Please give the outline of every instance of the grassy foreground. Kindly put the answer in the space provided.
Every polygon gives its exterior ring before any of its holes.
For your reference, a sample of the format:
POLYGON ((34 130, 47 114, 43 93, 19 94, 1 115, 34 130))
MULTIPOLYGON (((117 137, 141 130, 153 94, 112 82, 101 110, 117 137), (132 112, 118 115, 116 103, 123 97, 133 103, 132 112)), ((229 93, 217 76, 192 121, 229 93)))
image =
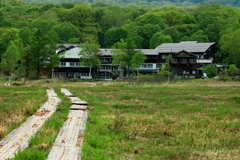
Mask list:
MULTIPOLYGON (((1 95, 1 100, 4 96, 4 104, 7 97, 12 95, 12 92, 22 92, 33 91, 32 95, 44 97, 46 87, 52 87, 59 93, 60 87, 64 87, 68 89, 75 95, 89 102, 89 117, 85 134, 85 140, 83 148, 83 155, 82 159, 146 159, 240 159, 240 97, 239 93, 240 87, 239 83, 211 81, 201 81, 199 82, 184 82, 168 85, 119 85, 108 83, 94 87, 88 87, 92 84, 76 83, 58 83, 33 86, 17 87, 5 87, 1 86, 0 89, 5 90, 5 96, 1 95), (38 90, 37 94, 33 94, 38 90)), ((33 139, 31 142, 32 149, 46 150, 45 157, 50 149, 54 138, 45 140, 48 145, 47 147, 40 147, 44 140, 44 134, 52 135, 52 130, 56 130, 56 126, 62 126, 53 121, 59 118, 59 115, 63 110, 65 114, 59 120, 62 124, 68 111, 64 108, 69 104, 65 101, 52 119, 52 124, 50 119, 46 126, 38 134, 38 138, 33 139)), ((33 97, 28 96, 18 101, 27 101, 33 97)), ((8 108, 0 103, 0 111, 8 108)), ((5 117, 6 122, 11 117, 5 117)))
MULTIPOLYGON (((68 89, 80 97, 89 102, 90 109, 89 116, 89 121, 87 125, 87 130, 85 134, 85 141, 83 149, 83 159, 166 159, 240 159, 240 103, 239 86, 216 86, 192 85, 190 83, 186 85, 182 84, 163 86, 159 85, 149 86, 107 86, 88 88, 69 87, 68 89)), ((216 85, 217 81, 211 84, 216 85)))

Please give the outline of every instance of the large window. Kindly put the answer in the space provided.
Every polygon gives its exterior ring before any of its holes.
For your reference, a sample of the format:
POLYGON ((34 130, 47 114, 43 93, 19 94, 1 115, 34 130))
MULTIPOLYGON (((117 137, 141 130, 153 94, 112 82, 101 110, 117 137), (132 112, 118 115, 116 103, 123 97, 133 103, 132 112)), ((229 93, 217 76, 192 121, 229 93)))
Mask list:
POLYGON ((59 64, 63 67, 66 66, 66 62, 62 62, 59 64))
POLYGON ((74 73, 70 73, 69 72, 68 77, 73 78, 74 78, 74 73))
POLYGON ((113 66, 112 69, 114 71, 118 71, 119 70, 118 66, 113 66))
POLYGON ((167 55, 163 54, 162 57, 162 59, 166 59, 167 55))
POLYGON ((82 73, 75 73, 75 78, 80 78, 81 74, 82 73))
POLYGON ((111 57, 104 57, 104 61, 111 61, 111 57))
POLYGON ((89 74, 87 73, 81 73, 81 76, 85 77, 83 76, 89 76, 89 74))
POLYGON ((99 70, 104 71, 111 71, 111 66, 101 66, 103 67, 99 70))
POLYGON ((79 62, 69 62, 69 66, 72 67, 79 67, 79 62))
POLYGON ((203 59, 204 57, 204 55, 197 55, 198 59, 203 59))
POLYGON ((180 59, 181 64, 182 63, 186 63, 186 59, 180 59))
POLYGON ((141 64, 140 68, 153 68, 153 64, 141 64))
POLYGON ((73 67, 75 66, 75 62, 70 62, 70 66, 73 67))
POLYGON ((177 63, 177 59, 171 59, 172 64, 173 63, 177 63))
POLYGON ((109 74, 100 74, 99 77, 99 79, 112 79, 112 76, 109 74))
POLYGON ((190 59, 189 62, 192 63, 196 63, 196 59, 190 59))

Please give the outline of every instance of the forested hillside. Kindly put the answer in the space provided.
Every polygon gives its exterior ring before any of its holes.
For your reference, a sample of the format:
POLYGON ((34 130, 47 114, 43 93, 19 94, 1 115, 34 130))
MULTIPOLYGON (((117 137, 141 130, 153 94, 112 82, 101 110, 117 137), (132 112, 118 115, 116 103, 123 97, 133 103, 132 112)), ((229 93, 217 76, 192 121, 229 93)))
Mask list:
POLYGON ((134 41, 137 47, 135 48, 143 49, 154 48, 162 43, 171 42, 189 41, 210 42, 217 42, 217 53, 215 62, 222 63, 233 63, 240 67, 240 53, 239 49, 240 45, 240 9, 236 7, 221 6, 217 4, 212 4, 202 5, 198 7, 185 7, 167 6, 156 8, 143 9, 139 7, 133 6, 120 7, 101 2, 94 3, 90 5, 69 2, 65 2, 58 4, 49 3, 45 4, 40 3, 28 5, 18 0, 11 0, 9 1, 2 1, 0 5, 0 61, 1 73, 8 74, 15 72, 16 68, 18 69, 17 73, 23 73, 28 75, 30 68, 36 70, 36 74, 40 73, 47 60, 49 67, 55 66, 61 57, 54 55, 54 47, 56 47, 56 43, 82 43, 89 39, 96 39, 102 48, 111 48, 117 42, 124 38, 131 37, 134 41))
MULTIPOLYGON (((238 0, 64 0, 65 3, 66 2, 78 2, 91 3, 102 2, 114 5, 122 6, 131 5, 136 5, 140 7, 150 7, 154 8, 159 7, 166 5, 183 6, 197 6, 205 4, 208 4, 217 3, 221 5, 230 6, 240 7, 240 1, 238 0)), ((62 2, 63 2, 63 0, 24 0, 22 1, 29 4, 34 3, 54 3, 58 4, 62 2)))

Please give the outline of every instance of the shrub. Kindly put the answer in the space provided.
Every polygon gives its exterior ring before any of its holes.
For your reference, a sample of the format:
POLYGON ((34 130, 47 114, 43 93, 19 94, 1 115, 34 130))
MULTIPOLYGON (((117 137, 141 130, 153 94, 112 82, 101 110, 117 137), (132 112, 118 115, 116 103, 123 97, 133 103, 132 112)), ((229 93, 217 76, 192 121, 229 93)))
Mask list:
POLYGON ((22 83, 18 81, 14 81, 14 83, 13 81, 11 85, 14 86, 21 86, 22 84, 22 83))
POLYGON ((215 66, 211 65, 207 65, 207 66, 203 68, 203 73, 206 73, 209 77, 213 77, 217 75, 215 66))
POLYGON ((229 67, 228 71, 231 76, 235 75, 239 73, 239 69, 233 64, 232 63, 229 67))
POLYGON ((79 80, 76 78, 69 78, 68 81, 73 82, 77 82, 79 80))

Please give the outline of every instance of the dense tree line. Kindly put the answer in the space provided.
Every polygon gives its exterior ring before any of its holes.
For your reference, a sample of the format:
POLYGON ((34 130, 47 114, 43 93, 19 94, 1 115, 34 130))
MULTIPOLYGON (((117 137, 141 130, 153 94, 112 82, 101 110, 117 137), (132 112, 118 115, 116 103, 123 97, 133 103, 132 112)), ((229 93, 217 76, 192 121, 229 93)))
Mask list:
MULTIPOLYGON (((210 42, 217 42, 217 53, 215 62, 232 63, 240 67, 240 53, 239 49, 240 45, 238 41, 240 37, 240 11, 238 7, 221 6, 217 4, 207 4, 196 7, 187 7, 165 6, 157 8, 144 8, 133 6, 124 6, 122 7, 101 2, 83 4, 85 3, 63 2, 59 4, 49 3, 35 3, 27 4, 19 0, 9 0, 7 1, 0 1, 0 62, 1 72, 8 75, 17 69, 17 73, 23 73, 26 77, 34 71, 38 76, 47 63, 50 68, 62 58, 53 53, 56 47, 56 43, 83 43, 90 39, 97 41, 101 48, 110 48, 122 39, 129 37, 134 41, 136 48, 143 49, 154 48, 162 43, 171 42, 189 41, 210 42)), ((173 4, 182 0, 171 0, 173 4)))
MULTIPOLYGON (((182 6, 197 6, 205 4, 208 4, 217 3, 221 5, 229 6, 240 7, 240 2, 237 0, 114 0, 116 1, 108 0, 63 0, 66 2, 78 2, 91 3, 102 2, 100 1, 113 5, 126 6, 133 5, 143 7, 149 7, 153 8, 160 7, 167 5, 182 6)), ((22 1, 28 4, 37 3, 54 3, 58 4, 64 1, 62 0, 24 0, 22 1)))

